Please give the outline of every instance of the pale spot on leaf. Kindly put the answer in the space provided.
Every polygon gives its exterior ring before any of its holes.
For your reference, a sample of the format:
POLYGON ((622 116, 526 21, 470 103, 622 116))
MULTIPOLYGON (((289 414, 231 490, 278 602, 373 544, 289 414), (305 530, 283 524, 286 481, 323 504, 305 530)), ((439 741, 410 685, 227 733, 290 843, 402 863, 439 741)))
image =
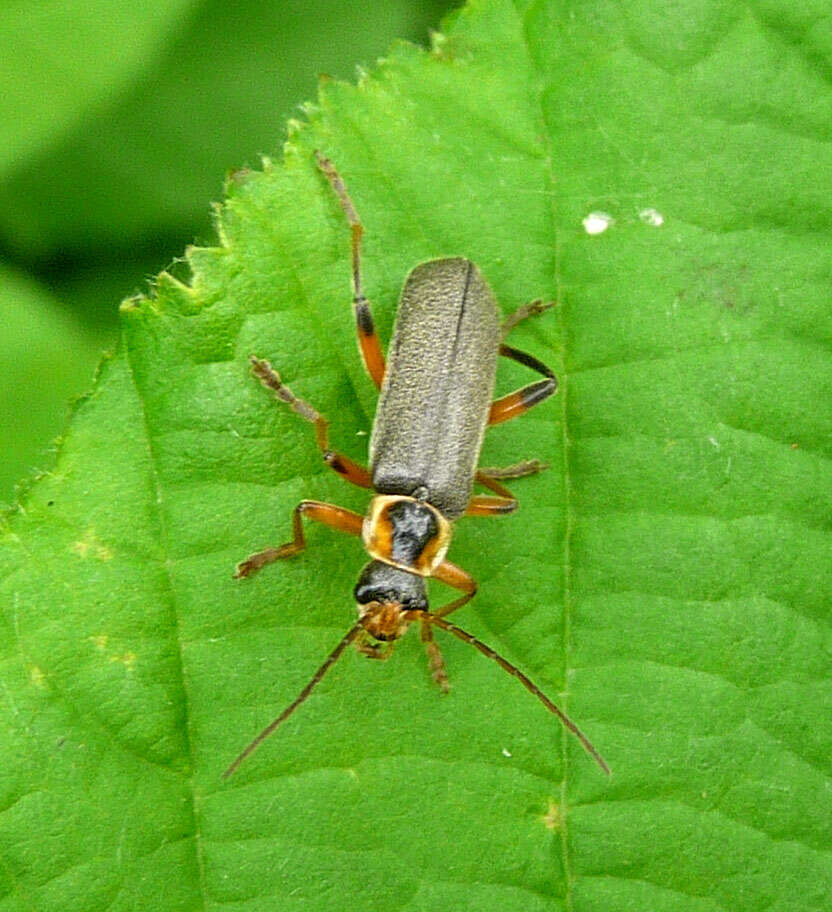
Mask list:
POLYGON ((111 663, 120 662, 126 667, 128 671, 132 671, 135 665, 138 656, 134 653, 129 651, 122 654, 110 655, 109 660, 111 663))
POLYGON ((562 826, 563 820, 560 805, 550 798, 547 812, 543 819, 544 826, 550 830, 557 830, 562 826))
POLYGON ((70 548, 83 559, 90 557, 104 561, 113 559, 113 551, 107 546, 102 544, 97 538, 94 529, 89 529, 81 538, 73 543, 70 548))
POLYGON ((613 224, 614 220, 612 216, 604 212, 595 211, 588 214, 582 221, 583 226, 587 234, 592 235, 597 235, 602 233, 608 229, 613 224))
POLYGON ((664 217, 661 212, 651 207, 650 207, 639 210, 639 219, 645 224, 654 227, 659 227, 663 225, 664 217))

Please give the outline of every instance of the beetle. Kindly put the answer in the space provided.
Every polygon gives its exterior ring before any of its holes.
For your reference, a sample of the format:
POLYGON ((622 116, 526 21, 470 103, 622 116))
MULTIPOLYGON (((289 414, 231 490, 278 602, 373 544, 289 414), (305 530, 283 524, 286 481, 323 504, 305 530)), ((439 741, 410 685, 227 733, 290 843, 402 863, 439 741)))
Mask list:
POLYGON ((501 481, 533 474, 547 467, 533 459, 503 469, 477 468, 485 428, 519 416, 557 391, 555 373, 535 357, 504 344, 503 339, 518 322, 553 305, 538 300, 522 307, 500 324, 495 296, 477 266, 465 257, 435 259, 416 266, 407 276, 400 299, 388 361, 384 355, 362 285, 360 249, 363 227, 345 185, 332 162, 316 151, 316 161, 342 208, 351 232, 353 307, 359 347, 366 370, 380 393, 369 445, 369 468, 329 448, 328 421, 306 402, 295 396, 269 362, 254 355, 250 359, 253 375, 281 401, 313 426, 324 463, 348 482, 375 492, 365 517, 329 503, 303 499, 292 512, 293 540, 255 553, 236 566, 235 578, 247 578, 269 563, 294 556, 306 548, 303 519, 322 523, 335 530, 361 537, 370 558, 353 589, 359 617, 294 701, 239 754, 223 775, 228 778, 259 745, 299 707, 351 643, 370 658, 387 658, 395 641, 418 621, 433 677, 443 691, 449 689, 445 665, 431 629, 437 627, 468 643, 516 678, 573 732, 606 774, 609 766, 579 727, 520 670, 475 637, 445 619, 470 601, 478 585, 466 571, 445 559, 455 521, 462 516, 498 516, 513 512, 519 503, 501 481), (499 356, 510 358, 544 377, 492 402, 499 356), (434 612, 429 610, 425 581, 430 576, 463 593, 434 612), (475 481, 491 491, 492 495, 472 494, 475 481))

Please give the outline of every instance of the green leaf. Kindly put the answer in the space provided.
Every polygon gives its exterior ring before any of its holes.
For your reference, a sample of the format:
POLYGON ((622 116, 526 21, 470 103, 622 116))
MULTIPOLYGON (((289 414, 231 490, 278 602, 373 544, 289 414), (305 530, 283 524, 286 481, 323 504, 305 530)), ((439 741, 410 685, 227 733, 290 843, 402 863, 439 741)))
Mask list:
MULTIPOLYGON (((126 306, 122 347, 75 415, 54 472, 36 484, 6 526, 0 572, 3 611, 0 909, 370 909, 377 910, 823 910, 830 894, 830 501, 832 495, 830 395, 828 60, 821 16, 781 4, 574 4, 480 0, 460 14, 430 54, 403 45, 357 87, 327 83, 307 126, 293 130, 282 163, 230 184, 217 248, 190 251, 191 284, 161 275, 154 296, 126 306), (376 397, 356 355, 348 289, 349 242, 341 211, 312 161, 317 147, 337 161, 365 224, 365 283, 386 340, 407 270, 429 257, 464 254, 479 263, 507 312, 537 295, 557 299, 558 308, 517 329, 512 342, 557 368, 560 395, 488 434, 482 462, 499 465, 534 456, 552 463, 549 472, 513 483, 522 509, 510 518, 459 522, 450 556, 480 580, 480 592, 458 621, 520 665, 586 729, 614 770, 609 779, 518 684, 460 641, 442 642, 454 690, 444 699, 434 691, 418 636, 409 635, 385 664, 349 652, 299 712, 227 783, 219 779, 226 764, 300 689, 354 619, 351 588, 364 559, 359 543, 314 526, 305 554, 240 583, 230 577, 235 563, 256 549, 288 539, 291 507, 306 496, 362 510, 368 498, 323 468, 309 428, 250 378, 247 356, 269 357, 295 391, 332 419, 332 442, 362 460, 376 397)), ((512 365, 499 369, 501 390, 528 376, 512 365)))

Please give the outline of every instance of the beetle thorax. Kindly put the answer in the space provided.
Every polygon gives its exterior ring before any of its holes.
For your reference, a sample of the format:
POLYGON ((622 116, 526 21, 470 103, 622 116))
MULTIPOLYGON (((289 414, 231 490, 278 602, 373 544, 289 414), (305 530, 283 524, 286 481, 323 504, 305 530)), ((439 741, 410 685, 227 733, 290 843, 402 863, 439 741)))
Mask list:
POLYGON ((421 576, 431 576, 444 559, 451 538, 451 526, 448 520, 431 504, 413 497, 398 495, 380 495, 373 498, 363 524, 363 540, 367 551, 375 559, 421 576))

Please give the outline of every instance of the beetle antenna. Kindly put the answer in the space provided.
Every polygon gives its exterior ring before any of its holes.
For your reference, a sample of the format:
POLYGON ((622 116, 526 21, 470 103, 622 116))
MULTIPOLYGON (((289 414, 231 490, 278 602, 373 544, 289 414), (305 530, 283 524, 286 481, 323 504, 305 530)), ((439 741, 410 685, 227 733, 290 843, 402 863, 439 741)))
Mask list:
POLYGON ((263 741, 267 738, 305 701, 330 668, 339 658, 344 651, 356 638, 363 629, 362 623, 357 622, 347 633, 331 653, 297 697, 282 713, 260 732, 234 760, 222 775, 223 780, 229 778, 247 757, 256 750, 263 741))
POLYGON ((527 690, 539 699, 547 709, 559 718, 563 725, 577 737, 585 749, 589 753, 604 772, 609 775, 610 769, 606 762, 588 738, 569 717, 554 703, 520 670, 484 643, 461 628, 447 621, 438 615, 419 610, 410 610, 407 614, 421 619, 446 631, 461 640, 473 646, 485 656, 495 661, 508 673, 519 680, 527 690))

